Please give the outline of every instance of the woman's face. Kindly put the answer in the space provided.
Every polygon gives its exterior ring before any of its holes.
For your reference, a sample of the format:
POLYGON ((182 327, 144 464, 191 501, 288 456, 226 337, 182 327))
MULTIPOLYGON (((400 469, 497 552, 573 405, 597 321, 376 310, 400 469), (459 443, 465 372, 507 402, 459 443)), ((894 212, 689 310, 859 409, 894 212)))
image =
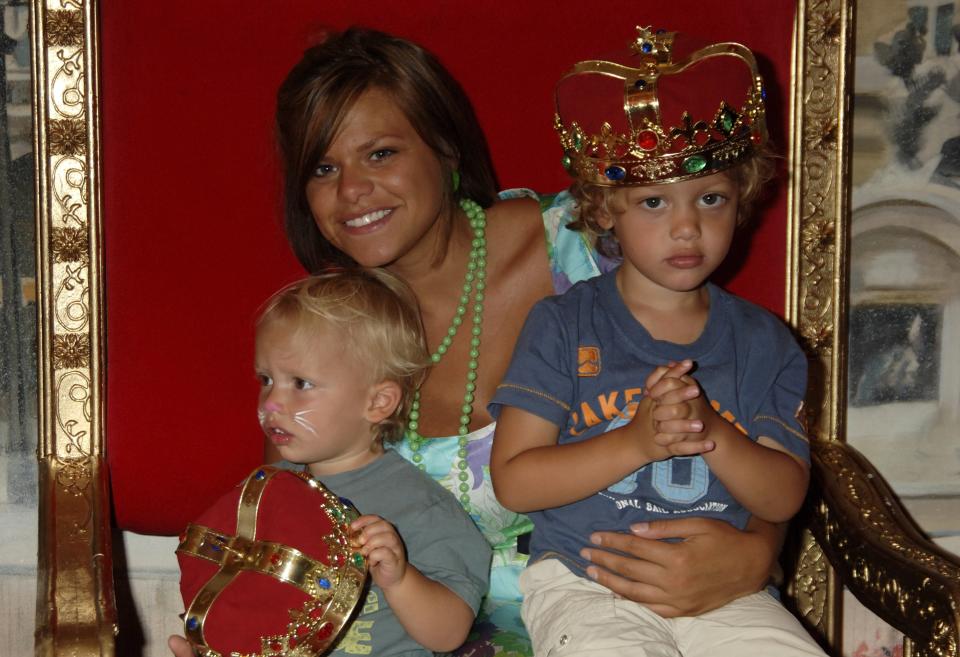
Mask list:
POLYGON ((332 245, 364 266, 384 266, 400 261, 434 257, 437 242, 431 236, 439 235, 439 218, 443 209, 443 169, 439 157, 420 137, 389 93, 378 88, 371 88, 359 97, 344 119, 339 131, 306 187, 306 195, 314 220, 322 234, 332 245))

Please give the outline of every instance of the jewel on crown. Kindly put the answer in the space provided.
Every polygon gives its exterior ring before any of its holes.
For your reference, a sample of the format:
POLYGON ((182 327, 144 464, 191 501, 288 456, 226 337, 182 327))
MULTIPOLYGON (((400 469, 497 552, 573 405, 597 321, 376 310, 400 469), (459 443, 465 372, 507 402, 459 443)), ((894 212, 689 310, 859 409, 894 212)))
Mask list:
POLYGON ((637 38, 630 44, 627 64, 603 60, 580 61, 557 83, 555 126, 564 150, 563 165, 572 176, 584 182, 606 186, 665 183, 702 176, 728 168, 750 155, 756 146, 767 141, 763 84, 753 53, 743 45, 731 42, 710 44, 688 52, 680 52, 678 33, 637 26, 637 38), (581 83, 587 76, 599 76, 623 81, 617 99, 602 98, 602 94, 577 93, 568 105, 600 103, 607 99, 612 107, 623 108, 627 132, 618 132, 609 120, 617 118, 608 114, 595 133, 585 130, 576 110, 561 102, 561 85, 581 83), (665 124, 661 112, 663 101, 673 101, 672 85, 681 84, 699 90, 701 85, 721 85, 718 97, 706 99, 714 109, 689 110, 685 105, 671 125, 665 124), (701 65, 711 59, 711 67, 701 65))

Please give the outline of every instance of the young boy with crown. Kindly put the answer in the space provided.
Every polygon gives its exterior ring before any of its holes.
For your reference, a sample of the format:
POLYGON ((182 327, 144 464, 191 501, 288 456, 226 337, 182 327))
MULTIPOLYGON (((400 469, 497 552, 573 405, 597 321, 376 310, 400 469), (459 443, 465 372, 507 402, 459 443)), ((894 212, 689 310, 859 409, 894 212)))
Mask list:
POLYGON ((584 557, 594 531, 624 531, 645 521, 694 515, 720 519, 743 529, 751 514, 774 524, 789 520, 801 506, 809 480, 809 446, 799 416, 806 385, 806 358, 786 326, 770 313, 707 282, 729 251, 734 235, 773 169, 767 152, 763 84, 751 51, 737 43, 719 43, 701 47, 679 34, 641 29, 625 60, 581 61, 557 83, 557 125, 581 215, 572 227, 594 237, 601 252, 618 246, 623 258, 620 268, 537 303, 528 317, 509 368, 490 406, 498 422, 490 462, 496 495, 505 507, 529 514, 534 523, 530 564, 521 577, 523 614, 536 654, 661 656, 824 655, 795 618, 767 591, 759 591, 696 617, 666 618, 646 607, 621 598, 591 579, 596 570, 584 557))

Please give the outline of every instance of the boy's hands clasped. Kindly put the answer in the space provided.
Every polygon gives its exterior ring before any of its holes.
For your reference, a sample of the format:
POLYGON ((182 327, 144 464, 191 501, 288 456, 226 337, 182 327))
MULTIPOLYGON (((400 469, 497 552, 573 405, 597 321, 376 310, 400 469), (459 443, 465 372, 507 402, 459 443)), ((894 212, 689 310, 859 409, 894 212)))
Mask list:
POLYGON ((698 383, 689 373, 693 367, 692 361, 685 360, 679 363, 672 362, 657 368, 649 375, 645 383, 645 402, 638 411, 637 415, 646 415, 635 420, 645 424, 649 420, 653 430, 652 442, 646 446, 651 461, 660 461, 676 456, 690 456, 712 451, 716 444, 708 439, 709 431, 707 427, 716 413, 705 398, 698 383))

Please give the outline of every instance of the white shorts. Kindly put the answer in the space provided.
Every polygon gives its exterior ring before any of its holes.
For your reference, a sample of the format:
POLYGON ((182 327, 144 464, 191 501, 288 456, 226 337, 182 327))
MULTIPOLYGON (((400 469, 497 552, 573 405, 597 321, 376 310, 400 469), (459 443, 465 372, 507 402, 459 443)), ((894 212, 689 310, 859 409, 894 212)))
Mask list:
POLYGON ((739 598, 720 608, 698 616, 666 619, 639 604, 622 598, 590 579, 574 575, 560 560, 548 558, 531 565, 520 576, 520 586, 524 595, 522 615, 530 635, 536 657, 748 657, 827 657, 795 617, 766 591, 739 598))

